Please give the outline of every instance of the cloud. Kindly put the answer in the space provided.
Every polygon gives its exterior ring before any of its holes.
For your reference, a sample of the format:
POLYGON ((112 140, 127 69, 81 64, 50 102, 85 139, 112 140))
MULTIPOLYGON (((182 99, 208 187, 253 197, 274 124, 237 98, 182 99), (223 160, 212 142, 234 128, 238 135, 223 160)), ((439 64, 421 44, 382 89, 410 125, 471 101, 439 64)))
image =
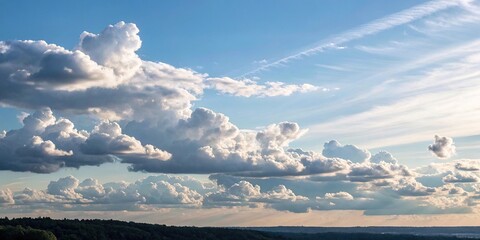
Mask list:
POLYGON ((197 180, 189 178, 174 177, 163 175, 158 176, 153 176, 141 179, 133 183, 120 182, 116 182, 101 184, 95 179, 89 178, 81 182, 74 177, 69 176, 50 182, 46 190, 37 190, 26 188, 22 191, 14 193, 7 189, 0 192, 0 204, 19 210, 19 206, 27 209, 34 210, 38 208, 44 209, 78 211, 85 211, 132 210, 142 211, 150 207, 155 208, 159 206, 164 207, 192 207, 201 205, 203 200, 203 196, 195 190, 190 188, 186 185, 194 183, 193 185, 201 186, 204 190, 203 194, 213 191, 197 180))
POLYGON ((123 134, 119 124, 112 122, 101 122, 90 132, 75 129, 74 125, 70 120, 63 118, 57 119, 49 108, 44 108, 29 115, 23 119, 23 127, 6 133, 5 137, 0 138, 0 170, 29 171, 39 173, 49 173, 54 172, 63 167, 77 167, 89 165, 97 165, 114 160, 113 155, 123 158, 126 162, 143 161, 161 161, 170 158, 170 154, 151 145, 144 145, 133 137, 123 134))
POLYGON ((24 108, 37 109, 41 107, 49 107, 55 110, 71 111, 75 113, 92 113, 103 119, 117 120, 134 119, 139 120, 153 118, 164 123, 173 124, 191 113, 192 101, 196 100, 198 95, 202 94, 204 87, 204 75, 188 69, 176 68, 165 63, 159 63, 141 60, 135 52, 140 48, 141 42, 138 35, 139 31, 135 24, 120 22, 114 25, 109 26, 99 34, 82 33, 80 42, 75 50, 67 50, 59 46, 41 41, 0 41, 0 102, 4 104, 24 108))
POLYGON ((0 46, 2 58, 2 63, 9 62, 10 64, 3 64, 0 73, 3 80, 1 81, 4 86, 14 88, 28 85, 32 85, 54 88, 58 90, 73 89, 78 90, 96 86, 113 87, 112 82, 115 76, 111 70, 100 65, 90 59, 88 55, 80 51, 70 51, 53 44, 48 44, 43 41, 9 41, 5 42, 0 42, 0 46))
POLYGON ((388 179, 394 178, 399 176, 404 177, 413 175, 413 173, 409 170, 407 166, 403 165, 381 162, 377 164, 373 163, 367 163, 355 164, 351 167, 351 171, 348 173, 347 177, 350 181, 355 182, 368 182, 377 180, 388 179))
MULTIPOLYGON (((0 154, 11 161, 0 161, 0 169, 49 173, 64 167, 78 167, 86 165, 97 165, 114 160, 114 155, 130 165, 130 170, 175 173, 205 173, 226 172, 259 175, 300 175, 336 171, 342 167, 341 161, 310 154, 300 154, 288 151, 288 144, 306 132, 295 123, 284 122, 271 125, 260 131, 242 130, 230 122, 227 116, 204 108, 193 108, 193 104, 203 93, 204 89, 213 87, 221 92, 241 96, 285 96, 298 92, 314 91, 317 87, 307 84, 295 85, 273 82, 262 85, 249 80, 241 81, 228 78, 215 78, 187 69, 177 68, 164 63, 141 60, 136 52, 141 46, 138 29, 135 24, 120 22, 106 28, 99 34, 85 32, 81 34, 80 41, 75 50, 70 50, 42 41, 10 41, 0 42, 0 104, 31 109, 53 109, 61 113, 93 115, 102 122, 90 132, 76 130, 71 120, 49 117, 42 123, 32 123, 17 131, 9 131, 1 140, 0 154), (124 125, 123 131, 118 123, 124 125)), ((47 110, 41 110, 38 114, 49 114, 47 110)))
POLYGON ((478 161, 479 160, 472 160, 468 161, 464 160, 465 161, 459 161, 455 164, 455 168, 458 170, 465 171, 479 171, 480 169, 480 165, 478 161))
POLYGON ((251 75, 263 71, 279 66, 284 65, 291 61, 322 52, 329 49, 337 49, 342 44, 374 34, 401 25, 411 22, 440 11, 453 7, 459 6, 463 5, 462 1, 449 1, 436 0, 418 5, 373 21, 337 35, 323 40, 315 46, 280 59, 267 64, 265 64, 253 70, 242 75, 242 77, 251 75))
POLYGON ((99 34, 94 34, 86 32, 83 32, 80 37, 80 42, 78 46, 78 50, 88 55, 92 60, 101 65, 111 68, 117 76, 121 77, 120 79, 129 79, 141 65, 142 63, 138 56, 134 53, 141 47, 141 41, 139 35, 138 37, 139 30, 135 24, 120 22, 114 25, 111 25, 106 28, 99 34))
MULTIPOLYGON (((413 177, 397 172, 386 178, 373 178, 368 181, 356 181, 350 182, 348 178, 323 181, 313 181, 308 178, 265 177, 261 178, 218 174, 209 176, 212 182, 202 182, 191 177, 172 176, 163 174, 140 179, 132 183, 120 182, 101 183, 95 179, 89 178, 82 181, 70 176, 51 181, 46 190, 38 190, 27 188, 19 192, 12 192, 7 189, 0 192, 0 199, 3 211, 27 212, 39 209, 78 211, 117 211, 121 210, 138 211, 159 211, 163 208, 218 208, 231 207, 270 208, 280 211, 286 211, 299 213, 303 212, 329 210, 361 210, 369 214, 407 214, 462 213, 474 210, 478 191, 474 182, 462 180, 460 176, 455 176, 456 182, 447 182, 437 187, 426 186, 413 177)), ((369 162, 356 165, 368 165, 372 168, 379 167, 369 162)), ((381 162, 385 167, 392 164, 381 162)), ((471 175, 462 175, 464 180, 471 175)), ((454 169, 452 164, 449 169, 454 169)))
POLYGON ((367 150, 361 149, 354 145, 343 145, 339 143, 339 142, 335 140, 332 140, 324 144, 324 150, 323 148, 322 154, 326 157, 333 157, 345 159, 350 161, 359 163, 363 162, 367 160, 371 157, 371 153, 367 150))
POLYGON ((148 144, 143 147, 142 143, 133 137, 123 134, 122 135, 122 130, 118 123, 105 121, 95 127, 89 136, 80 147, 81 151, 86 154, 96 155, 115 154, 126 154, 130 156, 134 155, 143 156, 150 159, 167 160, 171 157, 170 153, 163 151, 148 144))
POLYGON ((401 195, 404 196, 424 196, 432 194, 435 190, 434 188, 426 187, 422 184, 418 182, 413 178, 403 178, 399 180, 401 181, 396 182, 392 182, 391 188, 396 192, 401 195))
POLYGON ((441 159, 445 159, 449 158, 455 154, 456 152, 456 148, 454 144, 453 139, 449 137, 435 135, 434 143, 428 146, 428 150, 429 150, 436 156, 441 159))
POLYGON ((398 162, 396 158, 390 153, 386 151, 381 151, 374 155, 370 158, 370 162, 374 163, 378 163, 377 164, 383 161, 384 162, 393 164, 397 164, 398 162))
POLYGON ((475 182, 479 182, 480 178, 475 174, 470 172, 451 172, 443 178, 443 181, 447 183, 464 183, 475 182))
POLYGON ((7 190, 0 190, 0 206, 4 206, 12 204, 16 203, 15 202, 13 198, 13 194, 11 190, 9 189, 5 189, 7 190))
POLYGON ((354 199, 352 195, 346 192, 338 192, 336 193, 326 193, 324 198, 327 199, 341 199, 352 200, 354 199))
POLYGON ((75 192, 75 190, 79 185, 79 180, 71 176, 63 178, 62 178, 56 181, 51 181, 48 186, 47 189, 47 193, 53 195, 60 196, 64 197, 68 199, 77 199, 81 197, 81 195, 75 192))
MULTIPOLYGON (((102 121, 95 126, 92 131, 77 130, 70 120, 63 118, 57 119, 49 108, 44 108, 27 116, 23 121, 24 125, 21 129, 9 131, 4 138, 0 138, 0 169, 18 171, 28 171, 40 173, 50 173, 64 167, 79 167, 89 165, 99 165, 106 162, 111 162, 118 158, 124 163, 130 164, 129 170, 168 173, 211 173, 222 172, 234 174, 256 176, 289 176, 336 172, 348 168, 349 162, 342 159, 324 157, 316 153, 288 149, 289 144, 303 135, 307 131, 300 128, 298 124, 289 122, 269 125, 264 129, 256 132, 239 130, 225 115, 203 108, 197 108, 188 119, 178 121, 176 125, 166 129, 159 128, 155 125, 150 129, 143 124, 139 125, 140 130, 147 130, 147 138, 142 141, 125 133, 117 122, 102 121), (145 144, 141 142, 151 142, 154 144, 145 144), (155 146, 162 146, 161 150, 155 146)), ((127 125, 127 129, 142 138, 142 134, 127 125)))
POLYGON ((52 141, 44 141, 41 137, 37 136, 33 136, 25 146, 21 147, 16 150, 16 154, 19 156, 34 157, 41 157, 39 158, 48 157, 56 157, 69 156, 73 155, 73 151, 65 151, 57 149, 55 145, 52 141))
POLYGON ((172 158, 165 161, 134 162, 130 169, 134 171, 141 171, 171 173, 228 173, 240 175, 259 176, 271 176, 304 175, 319 173, 340 171, 348 165, 347 161, 339 159, 329 159, 313 152, 296 151, 288 149, 289 144, 307 132, 297 124, 290 122, 283 122, 276 124, 272 124, 260 130, 241 130, 230 122, 228 117, 224 115, 205 108, 196 108, 189 118, 179 121, 177 125, 165 131, 159 131, 157 127, 145 128, 145 123, 131 123, 126 126, 126 131, 130 134, 138 136, 144 142, 150 142, 172 154, 172 158), (163 136, 160 138, 150 138, 150 136, 163 136))
POLYGON ((271 191, 261 192, 260 186, 251 184, 250 182, 242 180, 234 184, 227 189, 218 191, 207 195, 204 204, 208 206, 246 206, 257 207, 256 204, 264 204, 268 207, 280 210, 285 210, 293 212, 306 212, 310 209, 304 205, 309 199, 306 197, 297 195, 291 190, 282 185, 275 186, 271 191))
MULTIPOLYGON (((190 69, 177 68, 166 63, 142 60, 135 52, 142 47, 136 24, 120 22, 106 28, 99 34, 85 32, 81 34, 79 43, 75 50, 68 50, 63 47, 41 41, 0 41, 0 103, 11 106, 37 110, 42 107, 49 107, 54 110, 70 111, 76 113, 91 113, 102 119, 115 120, 150 120, 165 126, 175 125, 178 120, 185 119, 191 114, 193 102, 201 96, 205 88, 210 88, 215 80, 209 81, 206 74, 198 73, 190 69), (91 99, 102 99, 97 101, 91 99)), ((246 84, 250 92, 239 94, 239 96, 286 96, 296 92, 306 92, 318 89, 310 84, 290 85, 279 82, 272 82, 265 85, 253 84, 246 84)), ((224 84, 219 83, 219 91, 227 94, 224 84)), ((235 84, 240 82, 232 80, 235 84)))
MULTIPOLYGON (((207 78, 206 81, 209 87, 215 89, 220 92, 225 94, 229 94, 234 96, 249 97, 256 96, 261 97, 265 97, 288 96, 298 92, 299 93, 303 93, 315 91, 319 90, 320 88, 316 86, 309 84, 303 84, 299 85, 291 84, 286 84, 282 82, 266 82, 263 86, 254 81, 249 79, 237 80, 227 77, 221 78, 207 78)), ((325 87, 322 91, 326 91, 325 87)))

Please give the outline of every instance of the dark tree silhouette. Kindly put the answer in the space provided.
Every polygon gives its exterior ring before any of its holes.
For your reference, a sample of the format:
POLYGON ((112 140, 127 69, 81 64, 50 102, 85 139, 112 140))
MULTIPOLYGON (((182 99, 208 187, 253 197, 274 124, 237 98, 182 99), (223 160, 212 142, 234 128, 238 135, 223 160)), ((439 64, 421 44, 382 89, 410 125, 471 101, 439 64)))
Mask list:
POLYGON ((280 233, 266 232, 251 230, 228 228, 214 228, 182 227, 119 221, 111 220, 56 220, 48 218, 26 218, 16 219, 0 218, 0 240, 50 240, 54 239, 63 240, 169 240, 401 240, 446 240, 461 239, 456 237, 438 236, 420 236, 400 234, 344 233, 318 233, 314 234, 300 233, 280 233))

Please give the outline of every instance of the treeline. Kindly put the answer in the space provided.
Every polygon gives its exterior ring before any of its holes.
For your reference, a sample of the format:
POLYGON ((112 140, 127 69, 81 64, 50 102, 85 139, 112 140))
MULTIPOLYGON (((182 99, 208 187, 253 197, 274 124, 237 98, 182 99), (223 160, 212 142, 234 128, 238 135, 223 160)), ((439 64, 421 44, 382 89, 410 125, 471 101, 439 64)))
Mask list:
POLYGON ((279 239, 271 236, 267 233, 257 231, 219 228, 176 227, 170 226, 129 222, 110 220, 56 220, 48 218, 28 218, 14 219, 0 218, 0 226, 19 226, 50 231, 55 235, 58 240, 156 240, 250 240, 268 240, 279 239))
POLYGON ((402 234, 394 234, 356 233, 341 233, 335 232, 333 233, 280 233, 276 233, 284 239, 295 240, 453 240, 466 239, 453 236, 425 236, 402 234))
POLYGON ((51 240, 55 239, 62 240, 401 240, 447 240, 460 239, 455 237, 402 235, 386 234, 352 233, 319 233, 315 234, 295 233, 278 233, 266 232, 228 228, 213 228, 181 227, 152 224, 148 224, 110 220, 56 220, 48 218, 26 218, 16 219, 0 218, 0 240, 51 240))
POLYGON ((53 233, 48 231, 36 229, 33 229, 29 227, 15 226, 0 226, 0 239, 3 240, 57 240, 57 239, 53 233))

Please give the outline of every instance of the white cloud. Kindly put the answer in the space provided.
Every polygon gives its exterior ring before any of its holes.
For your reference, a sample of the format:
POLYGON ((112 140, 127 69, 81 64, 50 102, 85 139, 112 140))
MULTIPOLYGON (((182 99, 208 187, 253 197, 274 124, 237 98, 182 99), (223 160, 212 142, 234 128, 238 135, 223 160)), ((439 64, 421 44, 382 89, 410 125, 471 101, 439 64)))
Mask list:
POLYGON ((219 207, 224 206, 244 206, 259 207, 255 204, 264 204, 269 207, 279 210, 285 210, 295 212, 305 212, 310 208, 304 205, 310 200, 306 197, 297 195, 291 190, 282 185, 275 186, 271 191, 265 192, 261 192, 260 186, 251 184, 250 182, 242 180, 234 184, 227 189, 218 191, 207 195, 204 204, 207 206, 215 206, 219 207))
POLYGON ((418 182, 413 178, 403 178, 399 180, 401 181, 391 183, 391 188, 399 194, 405 196, 424 196, 432 194, 436 190, 433 188, 425 187, 424 185, 418 182))
POLYGON ((379 163, 383 161, 384 162, 388 163, 395 164, 398 162, 396 158, 390 153, 386 151, 381 151, 371 157, 370 160, 370 162, 375 163, 379 163))
POLYGON ((143 157, 162 160, 167 160, 171 157, 170 153, 161 150, 151 145, 147 145, 143 146, 142 143, 133 137, 123 134, 121 128, 118 123, 105 121, 102 122, 94 128, 89 136, 81 146, 81 151, 84 153, 93 155, 116 154, 123 154, 145 156, 143 157))
POLYGON ((83 32, 80 37, 80 42, 77 49, 88 55, 92 60, 101 65, 113 69, 114 73, 122 79, 127 79, 131 77, 140 66, 142 63, 139 57, 135 53, 141 46, 141 41, 139 35, 138 37, 139 30, 135 24, 120 22, 114 25, 111 25, 106 28, 99 34, 94 34, 86 32, 83 32))
POLYGON ((480 164, 478 160, 469 160, 471 161, 465 160, 460 160, 455 164, 455 168, 458 170, 465 171, 479 171, 480 169, 480 164))
POLYGON ((12 193, 9 189, 0 191, 0 204, 6 206, 14 207, 24 206, 33 210, 37 208, 60 210, 80 211, 91 210, 146 210, 145 206, 178 207, 183 206, 185 207, 202 205, 203 195, 185 185, 191 184, 196 185, 209 190, 202 192, 204 194, 212 190, 207 188, 198 180, 160 175, 138 180, 134 183, 118 182, 101 184, 95 179, 87 179, 82 182, 71 176, 59 179, 55 181, 51 181, 46 191, 38 190, 27 188, 20 192, 12 193))
POLYGON ((303 84, 299 85, 293 84, 288 84, 281 82, 267 82, 264 84, 259 84, 254 81, 249 79, 237 80, 227 77, 221 78, 207 78, 206 82, 209 87, 215 89, 221 93, 233 95, 233 96, 250 97, 255 96, 264 97, 288 96, 297 93, 303 93, 315 91, 319 90, 320 88, 316 86, 309 84, 303 84))
POLYGON ((151 145, 144 145, 133 137, 123 134, 119 124, 112 122, 103 122, 96 126, 92 132, 76 130, 72 121, 63 118, 57 119, 49 108, 45 108, 31 114, 24 118, 22 128, 9 131, 6 136, 0 139, 0 170, 27 171, 42 173, 54 172, 63 167, 78 167, 88 165, 99 165, 103 163, 113 161, 111 153, 123 158, 126 162, 143 161, 156 161, 169 159, 171 155, 151 145))
POLYGON ((56 181, 51 181, 48 186, 47 191, 48 194, 64 197, 68 199, 77 199, 81 197, 81 195, 75 192, 75 190, 79 185, 79 180, 71 176, 68 177, 62 178, 61 178, 56 181))
POLYGON ((443 181, 447 183, 462 183, 475 182, 479 182, 480 178, 474 173, 468 172, 451 172, 443 178, 443 181))
POLYGON ((384 162, 378 163, 367 163, 355 164, 351 166, 351 170, 346 177, 351 181, 356 182, 368 182, 377 180, 388 179, 399 177, 405 177, 412 176, 414 173, 408 169, 408 167, 404 165, 395 164, 384 162))
POLYGON ((327 199, 341 199, 352 200, 354 199, 352 195, 346 192, 338 192, 336 193, 326 193, 324 198, 327 199))
POLYGON ((9 204, 14 204, 15 202, 13 198, 13 194, 11 190, 10 189, 6 189, 4 190, 0 190, 0 206, 11 205, 9 204))
POLYGON ((339 142, 335 140, 332 140, 324 144, 324 148, 322 152, 323 155, 327 157, 334 157, 341 158, 355 162, 359 163, 363 162, 367 160, 371 157, 371 153, 367 150, 358 148, 357 146, 353 145, 343 145, 339 143, 339 142))
MULTIPOLYGON (((270 82, 262 85, 252 81, 239 81, 228 78, 210 78, 189 69, 177 68, 167 64, 140 60, 136 52, 142 45, 135 24, 120 22, 106 28, 99 34, 83 32, 76 50, 72 51, 41 41, 16 41, 0 42, 2 61, 13 60, 0 69, 0 103, 17 107, 36 109, 47 105, 56 111, 77 114, 93 114, 103 121, 91 132, 76 130, 72 122, 66 119, 57 120, 54 116, 45 116, 45 120, 28 123, 20 131, 10 131, 0 143, 6 147, 1 149, 4 162, 0 161, 1 168, 17 171, 52 172, 62 167, 79 167, 85 165, 96 165, 113 160, 110 155, 115 155, 131 165, 130 169, 137 171, 202 173, 221 172, 247 172, 260 175, 299 175, 323 171, 320 167, 338 161, 334 161, 298 155, 288 151, 288 144, 305 133, 296 123, 273 124, 262 131, 239 130, 225 115, 203 108, 192 109, 193 103, 203 92, 205 88, 213 86, 221 92, 244 96, 284 96, 299 92, 308 92, 318 88, 309 84, 291 85, 278 82, 270 82), (23 144, 45 154, 42 158, 32 159, 33 149, 20 156, 16 152, 23 144), (123 132, 118 124, 111 121, 121 121, 125 126, 123 132), (27 139, 33 139, 28 146, 27 139)), ((37 114, 51 114, 51 110, 43 110, 37 114)), ((32 116, 24 121, 38 121, 32 116)))
POLYGON ((449 137, 435 135, 435 139, 433 144, 429 145, 428 148, 433 154, 439 158, 444 159, 450 158, 452 156, 456 153, 456 148, 454 144, 453 139, 449 137))

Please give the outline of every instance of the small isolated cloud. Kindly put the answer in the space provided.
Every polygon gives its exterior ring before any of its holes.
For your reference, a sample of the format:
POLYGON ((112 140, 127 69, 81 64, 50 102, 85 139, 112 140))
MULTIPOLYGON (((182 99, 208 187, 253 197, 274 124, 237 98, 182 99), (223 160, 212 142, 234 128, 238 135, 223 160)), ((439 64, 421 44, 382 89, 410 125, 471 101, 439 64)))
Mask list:
POLYGON ((336 140, 332 140, 324 144, 324 148, 322 153, 325 157, 340 158, 352 161, 353 162, 359 163, 363 162, 367 160, 371 157, 371 153, 368 150, 362 149, 354 145, 343 145, 336 140))
POLYGON ((254 60, 252 63, 256 65, 264 65, 268 63, 268 60, 264 59, 260 59, 262 60, 254 60))
POLYGON ((447 159, 454 155, 456 152, 456 148, 454 144, 453 139, 449 137, 435 135, 434 142, 434 143, 428 146, 428 150, 430 151, 436 156, 441 159, 447 159))
POLYGON ((355 198, 352 195, 347 192, 338 192, 336 193, 326 193, 324 197, 324 199, 339 199, 352 200, 355 198))

